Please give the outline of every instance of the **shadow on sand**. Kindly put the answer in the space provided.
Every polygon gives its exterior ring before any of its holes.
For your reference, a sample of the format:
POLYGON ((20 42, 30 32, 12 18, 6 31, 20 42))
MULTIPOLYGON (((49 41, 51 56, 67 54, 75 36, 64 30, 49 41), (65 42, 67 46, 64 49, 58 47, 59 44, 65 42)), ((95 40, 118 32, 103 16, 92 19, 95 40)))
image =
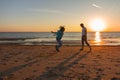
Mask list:
POLYGON ((67 59, 63 62, 62 62, 58 65, 52 68, 38 77, 34 80, 54 80, 58 79, 62 74, 63 76, 63 73, 76 64, 83 59, 89 54, 87 53, 91 53, 89 52, 87 52, 83 55, 77 58, 76 57, 82 52, 80 51, 76 53, 67 59), (69 64, 67 63, 71 62, 69 61, 73 59, 76 59, 69 64), (65 64, 68 64, 68 65, 65 66, 65 64))
MULTIPOLYGON (((22 69, 32 65, 40 61, 42 61, 42 59, 37 59, 35 58, 33 59, 28 62, 27 63, 16 66, 15 66, 4 71, 0 71, 0 77, 8 76, 15 72, 16 72, 22 69)), ((51 56, 53 56, 52 54, 51 56)), ((45 56, 44 58, 46 58, 45 56)), ((48 57, 48 56, 47 55, 47 57, 48 57)), ((43 58, 43 60, 44 60, 44 59, 43 58)))
POLYGON ((38 60, 34 60, 34 61, 21 65, 14 67, 2 72, 0 72, 0 77, 5 76, 7 76, 11 74, 12 73, 24 68, 33 64, 37 62, 38 62, 38 60))

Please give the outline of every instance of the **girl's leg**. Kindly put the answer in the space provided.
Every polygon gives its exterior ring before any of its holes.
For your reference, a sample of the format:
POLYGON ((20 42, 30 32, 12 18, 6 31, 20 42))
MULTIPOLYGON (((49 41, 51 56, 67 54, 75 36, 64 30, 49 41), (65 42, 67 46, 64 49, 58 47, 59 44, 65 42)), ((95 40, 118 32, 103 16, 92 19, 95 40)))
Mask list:
POLYGON ((55 40, 57 40, 56 51, 58 51, 59 53, 59 49, 62 45, 62 41, 57 39, 55 40))
POLYGON ((60 40, 58 40, 58 47, 59 49, 62 45, 62 41, 60 40))

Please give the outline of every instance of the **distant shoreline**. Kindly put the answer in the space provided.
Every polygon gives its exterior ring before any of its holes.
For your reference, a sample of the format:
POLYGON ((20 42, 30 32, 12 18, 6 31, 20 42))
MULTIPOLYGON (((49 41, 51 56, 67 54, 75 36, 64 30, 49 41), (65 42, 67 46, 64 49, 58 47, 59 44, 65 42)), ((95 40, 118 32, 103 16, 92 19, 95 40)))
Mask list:
MULTIPOLYGON (((7 43, 5 44, 0 44, 2 46, 16 46, 14 45, 19 46, 56 46, 54 45, 29 45, 17 44, 13 44, 7 43)), ((93 47, 120 47, 120 45, 90 45, 93 47)), ((81 48, 81 45, 75 45, 77 44, 73 45, 67 45, 63 44, 63 46, 77 46, 75 47, 79 46, 78 47, 80 46, 81 48)), ((84 46, 87 47, 87 45, 84 46)))
MULTIPOLYGON (((45 43, 47 44, 42 43, 36 44, 38 43, 33 44, 35 43, 0 43, 0 45, 14 45, 27 46, 55 46, 56 44, 57 43, 51 44, 49 44, 45 43)), ((105 44, 99 45, 95 44, 91 44, 91 46, 94 46, 105 47, 103 46, 108 47, 115 47, 120 46, 119 44, 117 45, 111 45, 105 44)), ((81 44, 64 44, 63 42, 63 46, 81 46, 81 44)), ((86 46, 86 45, 85 44, 85 46, 86 46)))

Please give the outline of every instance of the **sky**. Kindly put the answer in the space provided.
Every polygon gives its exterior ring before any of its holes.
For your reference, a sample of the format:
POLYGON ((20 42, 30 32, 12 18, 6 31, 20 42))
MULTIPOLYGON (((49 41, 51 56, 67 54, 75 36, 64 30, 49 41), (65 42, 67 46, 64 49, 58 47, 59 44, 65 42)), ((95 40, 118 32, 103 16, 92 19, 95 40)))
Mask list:
MULTIPOLYGON (((92 20, 93 21, 97 19, 101 19, 103 21, 104 29, 101 31, 106 31, 111 32, 116 31, 120 31, 120 0, 0 0, 0 32, 46 32, 58 30, 59 26, 64 25, 66 29, 66 32, 78 32, 81 30, 80 23, 84 23, 88 30, 89 31, 94 31, 91 27, 92 20)), ((101 26, 103 25, 99 25, 99 27, 101 26)), ((92 25, 94 25, 93 23, 92 25)))

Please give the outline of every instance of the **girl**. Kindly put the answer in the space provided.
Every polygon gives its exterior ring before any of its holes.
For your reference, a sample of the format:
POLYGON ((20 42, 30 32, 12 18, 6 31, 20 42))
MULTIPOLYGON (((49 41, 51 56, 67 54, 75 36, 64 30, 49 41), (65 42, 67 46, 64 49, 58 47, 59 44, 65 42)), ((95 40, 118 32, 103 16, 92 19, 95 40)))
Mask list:
POLYGON ((51 32, 56 34, 56 39, 57 45, 55 47, 57 52, 59 52, 59 49, 62 45, 62 41, 61 40, 64 34, 65 29, 64 26, 60 26, 60 29, 56 32, 51 31, 51 32))

